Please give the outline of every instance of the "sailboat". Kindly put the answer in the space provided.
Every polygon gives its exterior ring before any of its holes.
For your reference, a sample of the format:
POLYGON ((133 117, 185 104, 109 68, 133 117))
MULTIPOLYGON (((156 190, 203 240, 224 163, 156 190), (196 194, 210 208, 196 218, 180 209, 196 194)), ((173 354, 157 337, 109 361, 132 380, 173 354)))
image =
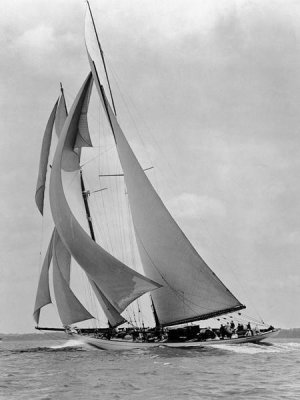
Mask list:
POLYGON ((130 145, 118 121, 115 104, 103 52, 90 6, 87 1, 87 22, 92 29, 93 47, 86 40, 86 47, 90 70, 68 114, 63 89, 50 115, 43 138, 35 199, 39 211, 43 216, 46 191, 46 180, 50 170, 49 198, 54 227, 41 269, 33 315, 38 329, 51 330, 63 330, 74 338, 103 350, 124 350, 159 346, 178 347, 200 347, 212 344, 258 342, 279 332, 271 326, 263 329, 234 331, 230 334, 210 329, 211 335, 206 336, 199 326, 199 321, 234 314, 238 316, 245 307, 229 290, 202 259, 169 212, 148 178, 146 169, 141 166, 130 145), (118 155, 122 171, 121 175, 126 187, 126 197, 129 203, 136 244, 144 273, 138 272, 96 241, 91 210, 89 206, 89 193, 87 189, 81 159, 84 148, 93 147, 88 124, 89 103, 93 84, 95 85, 118 155), (72 259, 76 262, 84 272, 93 294, 107 319, 108 328, 78 328, 73 325, 94 319, 92 312, 83 305, 71 287, 70 280, 72 259), (124 314, 129 306, 146 294, 150 295, 155 324, 152 328, 139 327, 125 328, 127 321, 124 314), (52 301, 49 279, 49 269, 52 261, 53 268, 53 288, 56 306, 62 323, 62 328, 40 327, 39 322, 41 309, 52 301), (53 161, 48 165, 54 127, 58 138, 53 161), (86 219, 84 225, 73 209, 80 209, 86 219), (100 53, 101 67, 95 57, 95 46, 100 53))

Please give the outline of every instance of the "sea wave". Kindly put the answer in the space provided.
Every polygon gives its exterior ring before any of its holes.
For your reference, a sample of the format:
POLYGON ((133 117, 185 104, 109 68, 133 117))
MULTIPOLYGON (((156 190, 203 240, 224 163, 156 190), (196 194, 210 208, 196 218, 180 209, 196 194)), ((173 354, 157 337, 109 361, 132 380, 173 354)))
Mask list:
POLYGON ((87 351, 82 343, 72 340, 47 341, 34 347, 34 342, 2 342, 0 370, 2 381, 0 388, 0 398, 7 400, 28 399, 32 400, 51 399, 70 400, 93 399, 110 400, 114 399, 133 400, 147 399, 176 400, 246 399, 257 400, 266 399, 279 400, 283 399, 296 400, 300 399, 300 386, 298 382, 298 365, 300 365, 300 342, 292 338, 269 343, 260 344, 222 345, 208 346, 204 348, 190 349, 162 348, 142 349, 125 352, 87 351))
POLYGON ((226 345, 228 344, 220 345, 211 345, 216 349, 218 349, 236 353, 252 354, 263 353, 282 353, 296 350, 300 351, 300 343, 294 342, 288 343, 259 343, 261 344, 248 343, 237 345, 226 345))

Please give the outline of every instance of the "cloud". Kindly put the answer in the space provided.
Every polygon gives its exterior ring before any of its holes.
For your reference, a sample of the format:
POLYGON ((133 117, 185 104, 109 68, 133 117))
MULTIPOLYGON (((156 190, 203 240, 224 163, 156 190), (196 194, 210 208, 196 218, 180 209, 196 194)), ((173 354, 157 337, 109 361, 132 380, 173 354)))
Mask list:
POLYGON ((226 214, 226 210, 224 204, 219 200, 208 196, 202 195, 203 196, 190 193, 183 193, 178 196, 168 201, 167 205, 169 209, 172 209, 175 217, 184 218, 193 218, 200 219, 204 217, 215 216, 213 217, 223 218, 226 214))
POLYGON ((56 43, 54 31, 53 27, 42 24, 39 25, 22 33, 15 41, 12 45, 17 47, 17 51, 21 51, 24 55, 32 56, 32 52, 33 53, 39 56, 43 56, 51 52, 54 48, 56 43))
POLYGON ((283 236, 281 242, 282 245, 286 244, 292 246, 299 246, 300 244, 300 231, 292 231, 290 232, 284 232, 282 236, 283 236))
POLYGON ((42 49, 47 51, 53 47, 55 43, 54 32, 53 27, 41 24, 32 29, 26 31, 16 40, 15 45, 28 49, 36 49, 40 51, 42 49))
POLYGON ((62 33, 56 30, 52 25, 41 23, 36 26, 25 31, 11 42, 10 48, 11 54, 14 58, 18 58, 18 63, 22 62, 29 68, 33 69, 37 74, 45 76, 51 72, 55 75, 66 68, 66 62, 59 64, 58 62, 56 68, 52 68, 55 60, 63 59, 62 54, 65 53, 69 58, 66 57, 67 62, 74 65, 75 57, 75 50, 78 49, 81 40, 78 40, 78 35, 70 31, 62 33))

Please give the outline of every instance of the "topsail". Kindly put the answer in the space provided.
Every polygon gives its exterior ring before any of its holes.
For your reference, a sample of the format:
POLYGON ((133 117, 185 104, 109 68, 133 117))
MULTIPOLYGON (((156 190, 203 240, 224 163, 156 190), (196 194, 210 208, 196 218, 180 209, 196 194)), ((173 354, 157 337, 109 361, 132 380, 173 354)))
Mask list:
POLYGON ((55 231, 55 229, 52 234, 51 238, 43 264, 40 275, 37 292, 33 315, 35 320, 38 325, 39 321, 40 313, 41 308, 52 302, 51 300, 49 284, 49 269, 52 258, 53 248, 53 242, 55 231))
POLYGON ((50 149, 52 136, 53 127, 55 119, 56 112, 58 101, 56 101, 49 118, 45 131, 41 150, 39 168, 38 178, 36 187, 36 191, 35 198, 36 204, 41 214, 43 215, 44 203, 45 181, 46 181, 47 167, 50 149))
POLYGON ((70 287, 70 254, 63 244, 56 230, 55 233, 53 243, 53 283, 56 302, 59 315, 63 325, 68 325, 93 318, 93 317, 85 308, 76 297, 70 287))

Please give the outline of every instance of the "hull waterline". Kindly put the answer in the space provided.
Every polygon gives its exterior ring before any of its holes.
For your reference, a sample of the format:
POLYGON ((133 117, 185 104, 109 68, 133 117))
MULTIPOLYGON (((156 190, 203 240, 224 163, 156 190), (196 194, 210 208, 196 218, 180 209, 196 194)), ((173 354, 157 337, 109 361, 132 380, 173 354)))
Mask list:
POLYGON ((250 336, 246 336, 232 339, 200 341, 178 342, 157 342, 153 343, 147 342, 137 342, 128 340, 114 339, 109 340, 71 333, 71 336, 75 339, 81 342, 101 350, 114 351, 138 349, 145 349, 157 347, 188 348, 199 348, 209 346, 228 345, 232 345, 248 343, 258 343, 263 340, 277 335, 280 329, 274 329, 274 330, 250 336))

